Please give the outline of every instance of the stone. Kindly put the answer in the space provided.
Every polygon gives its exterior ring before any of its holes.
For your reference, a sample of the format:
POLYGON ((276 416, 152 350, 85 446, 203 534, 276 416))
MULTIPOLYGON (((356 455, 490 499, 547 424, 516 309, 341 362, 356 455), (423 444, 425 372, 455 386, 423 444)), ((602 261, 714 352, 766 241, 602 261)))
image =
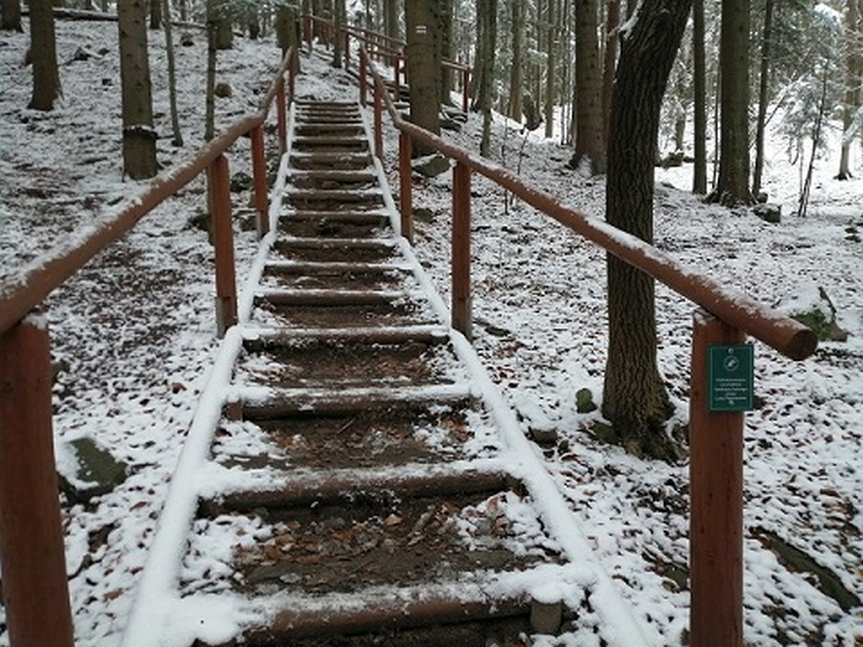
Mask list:
POLYGON ((557 443, 558 437, 558 433, 556 429, 542 426, 535 427, 531 426, 529 429, 531 437, 537 444, 544 445, 553 445, 557 443))
POLYGON ((459 121, 451 118, 442 118, 438 121, 441 129, 453 132, 460 132, 462 125, 459 121))
POLYGON ((803 288, 780 306, 781 310, 813 330, 820 341, 846 342, 850 334, 838 325, 836 308, 824 288, 819 286, 810 286, 803 288))
POLYGON ((776 224, 781 223, 781 205, 768 203, 754 205, 752 212, 757 216, 766 222, 776 224))
POLYGON ((244 191, 249 190, 252 184, 252 179, 250 175, 241 171, 232 175, 230 183, 230 191, 233 193, 238 193, 244 191))
POLYGON ((190 47, 194 45, 194 41, 193 36, 190 32, 183 32, 180 37, 180 42, 181 46, 186 47, 190 47))
POLYGON ((766 204, 768 201, 768 194, 762 191, 754 195, 756 203, 761 204, 766 204))
POLYGON ((576 393, 576 402, 577 412, 583 414, 590 413, 596 410, 597 407, 593 401, 592 391, 588 388, 581 388, 576 393))
POLYGON ((428 223, 433 222, 434 218, 434 213, 432 209, 420 207, 418 208, 414 208, 413 213, 414 220, 421 222, 428 223))
POLYGON ((215 85, 214 90, 214 96, 221 98, 227 98, 231 97, 233 93, 230 84, 226 82, 220 82, 215 85))
POLYGON ((116 459, 105 449, 90 438, 84 437, 72 441, 66 444, 66 449, 74 459, 75 466, 71 473, 59 474, 61 489, 73 503, 86 503, 93 498, 109 493, 125 481, 127 474, 127 467, 125 463, 116 459))
POLYGON ((69 63, 90 60, 93 56, 92 52, 82 46, 78 46, 75 50, 71 58, 66 62, 69 63))
POLYGON ((447 172, 450 168, 450 164, 448 160, 441 155, 436 154, 412 161, 413 170, 429 178, 437 176, 447 172))
POLYGON ((531 604, 530 623, 533 630, 536 634, 551 635, 557 635, 560 629, 562 623, 563 605, 560 600, 554 601, 548 601, 542 598, 532 597, 531 604))

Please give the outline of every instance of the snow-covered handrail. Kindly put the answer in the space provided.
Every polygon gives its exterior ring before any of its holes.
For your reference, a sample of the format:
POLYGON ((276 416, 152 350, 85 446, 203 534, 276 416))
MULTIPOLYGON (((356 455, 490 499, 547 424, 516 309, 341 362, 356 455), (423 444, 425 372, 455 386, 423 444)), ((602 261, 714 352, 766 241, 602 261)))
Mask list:
MULTIPOLYGON (((258 111, 234 121, 224 132, 203 146, 186 160, 169 171, 154 178, 143 191, 125 201, 95 222, 83 225, 60 243, 28 264, 13 278, 0 284, 0 335, 6 332, 42 302, 48 295, 89 262, 92 258, 131 230, 146 214, 185 186, 206 170, 238 139, 261 127, 268 117, 273 103, 283 104, 285 91, 285 74, 290 72, 288 95, 292 94, 293 79, 298 67, 298 58, 293 48, 286 53, 258 111)), ((280 138, 284 137, 284 105, 280 105, 278 110, 280 138)))
POLYGON ((513 172, 487 159, 469 151, 403 119, 396 108, 381 76, 367 55, 366 66, 381 92, 385 106, 396 128, 410 137, 481 174, 537 209, 573 230, 628 264, 646 273, 727 323, 749 334, 791 359, 802 360, 812 355, 817 348, 817 336, 808 327, 784 314, 757 302, 739 290, 727 286, 709 276, 687 268, 671 256, 635 236, 562 203, 550 194, 526 183, 513 172))

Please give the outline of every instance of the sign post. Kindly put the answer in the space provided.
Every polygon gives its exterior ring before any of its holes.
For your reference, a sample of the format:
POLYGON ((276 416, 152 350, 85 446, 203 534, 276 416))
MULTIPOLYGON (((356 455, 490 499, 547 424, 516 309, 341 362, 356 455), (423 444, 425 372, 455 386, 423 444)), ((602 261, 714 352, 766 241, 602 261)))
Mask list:
POLYGON ((754 350, 751 344, 728 345, 714 344, 709 347, 709 411, 714 412, 734 412, 747 411, 753 409, 754 379, 754 350))

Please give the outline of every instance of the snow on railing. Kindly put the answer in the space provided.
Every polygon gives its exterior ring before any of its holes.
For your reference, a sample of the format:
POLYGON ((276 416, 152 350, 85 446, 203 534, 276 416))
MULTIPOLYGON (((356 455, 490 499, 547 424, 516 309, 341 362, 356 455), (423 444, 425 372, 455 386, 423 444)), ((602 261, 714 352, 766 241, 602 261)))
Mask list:
MULTIPOLYGON (((686 267, 652 245, 603 221, 563 204, 553 196, 524 182, 517 174, 401 118, 383 78, 365 48, 360 47, 359 102, 365 106, 369 74, 372 82, 375 155, 383 162, 382 115, 385 109, 399 133, 399 160, 401 232, 408 240, 412 240, 412 147, 414 140, 454 160, 452 197, 453 201, 451 316, 453 328, 471 338, 470 249, 470 173, 477 172, 626 263, 656 279, 699 306, 694 315, 690 384, 690 644, 694 647, 743 647, 743 411, 711 411, 708 393, 708 357, 711 346, 744 344, 748 333, 793 360, 804 360, 818 348, 816 334, 799 322, 706 275, 686 267)), ((615 601, 603 600, 610 607, 597 610, 612 622, 615 601)))
POLYGON ((84 225, 57 246, 30 263, 0 287, 0 527, 0 557, 8 632, 12 647, 73 647, 73 634, 53 447, 51 378, 52 374, 48 328, 37 310, 46 297, 88 263, 96 255, 127 233, 148 213, 204 172, 208 174, 208 196, 214 238, 217 328, 220 337, 237 322, 237 299, 227 149, 240 137, 250 134, 258 236, 264 238, 270 226, 263 127, 275 102, 281 154, 287 147, 286 110, 293 98, 295 77, 299 70, 299 59, 296 48, 287 50, 259 110, 234 122, 220 135, 173 169, 153 179, 141 193, 127 200, 94 223, 84 225))

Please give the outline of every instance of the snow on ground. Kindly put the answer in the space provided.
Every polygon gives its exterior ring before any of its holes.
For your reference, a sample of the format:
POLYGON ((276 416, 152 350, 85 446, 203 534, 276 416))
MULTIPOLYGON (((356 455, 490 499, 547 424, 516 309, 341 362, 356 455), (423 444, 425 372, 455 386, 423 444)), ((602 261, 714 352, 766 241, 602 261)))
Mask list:
MULTIPOLYGON (((205 184, 201 178, 146 217, 126 238, 109 248, 47 300, 47 313, 52 333, 52 351, 59 373, 55 394, 55 436, 61 441, 83 436, 94 437, 130 466, 130 476, 122 486, 86 505, 64 505, 68 566, 78 646, 109 647, 118 643, 171 475, 217 346, 214 335, 212 250, 205 231, 188 222, 206 208, 205 184)), ((29 36, 6 33, 0 34, 0 197, 0 284, 10 278, 24 264, 120 200, 141 191, 143 184, 122 179, 120 97, 116 23, 57 22, 58 59, 65 63, 81 45, 94 54, 94 58, 60 66, 64 98, 57 110, 45 114, 25 109, 30 97, 31 71, 21 65, 29 36)), ((161 32, 149 32, 159 162, 165 169, 202 145, 206 56, 205 33, 191 30, 194 47, 177 47, 180 113, 186 145, 178 151, 171 144, 165 51, 161 32)), ((233 50, 219 54, 220 77, 232 84, 233 98, 217 100, 216 128, 256 109, 279 63, 279 53, 272 40, 257 44, 237 38, 233 50)), ((257 246, 250 216, 238 217, 235 238, 239 285, 245 277, 257 246)), ((232 172, 250 173, 248 140, 240 139, 229 155, 232 172)), ((247 206, 249 192, 234 194, 234 208, 247 206)), ((0 607, 0 646, 8 643, 0 607)))
MULTIPOLYGON (((748 645, 854 645, 863 637, 861 608, 846 612, 820 590, 816 577, 787 568, 767 546, 772 532, 834 572, 849 591, 863 597, 863 377, 863 243, 854 241, 845 228, 863 225, 863 181, 832 181, 837 167, 834 159, 818 161, 809 218, 795 218, 797 174, 780 159, 781 142, 772 142, 765 189, 786 207, 782 225, 770 225, 743 211, 704 205, 688 193, 691 167, 657 172, 656 245, 691 267, 715 276, 771 306, 814 285, 823 286, 839 310, 839 324, 851 333, 848 343, 823 343, 815 358, 796 364, 759 343, 756 347, 756 390, 764 404, 747 416, 745 483, 745 631, 748 645)), ((688 624, 688 466, 639 460, 598 441, 588 430, 602 416, 576 413, 575 390, 588 386, 600 404, 607 343, 604 253, 561 226, 522 204, 505 208, 504 191, 475 174, 472 187, 473 249, 472 269, 475 346, 509 401, 527 417, 549 418, 561 433, 561 443, 546 452, 547 463, 578 515, 597 552, 660 645, 682 644, 688 624)), ((585 178, 565 168, 572 151, 531 133, 525 148, 521 176, 571 205, 599 218, 604 216, 604 177, 585 178)), ((416 252, 443 294, 449 294, 451 172, 430 181, 415 176, 414 209, 426 209, 416 215, 416 252)), ((676 422, 686 421, 693 305, 660 285, 657 291, 661 368, 676 406, 676 422)), ((492 146, 495 160, 516 169, 521 136, 497 117, 492 146)), ((448 138, 474 151, 479 149, 480 119, 474 115, 462 133, 445 133, 448 138)), ((395 133, 386 119, 386 164, 393 187, 397 186, 395 133)))

